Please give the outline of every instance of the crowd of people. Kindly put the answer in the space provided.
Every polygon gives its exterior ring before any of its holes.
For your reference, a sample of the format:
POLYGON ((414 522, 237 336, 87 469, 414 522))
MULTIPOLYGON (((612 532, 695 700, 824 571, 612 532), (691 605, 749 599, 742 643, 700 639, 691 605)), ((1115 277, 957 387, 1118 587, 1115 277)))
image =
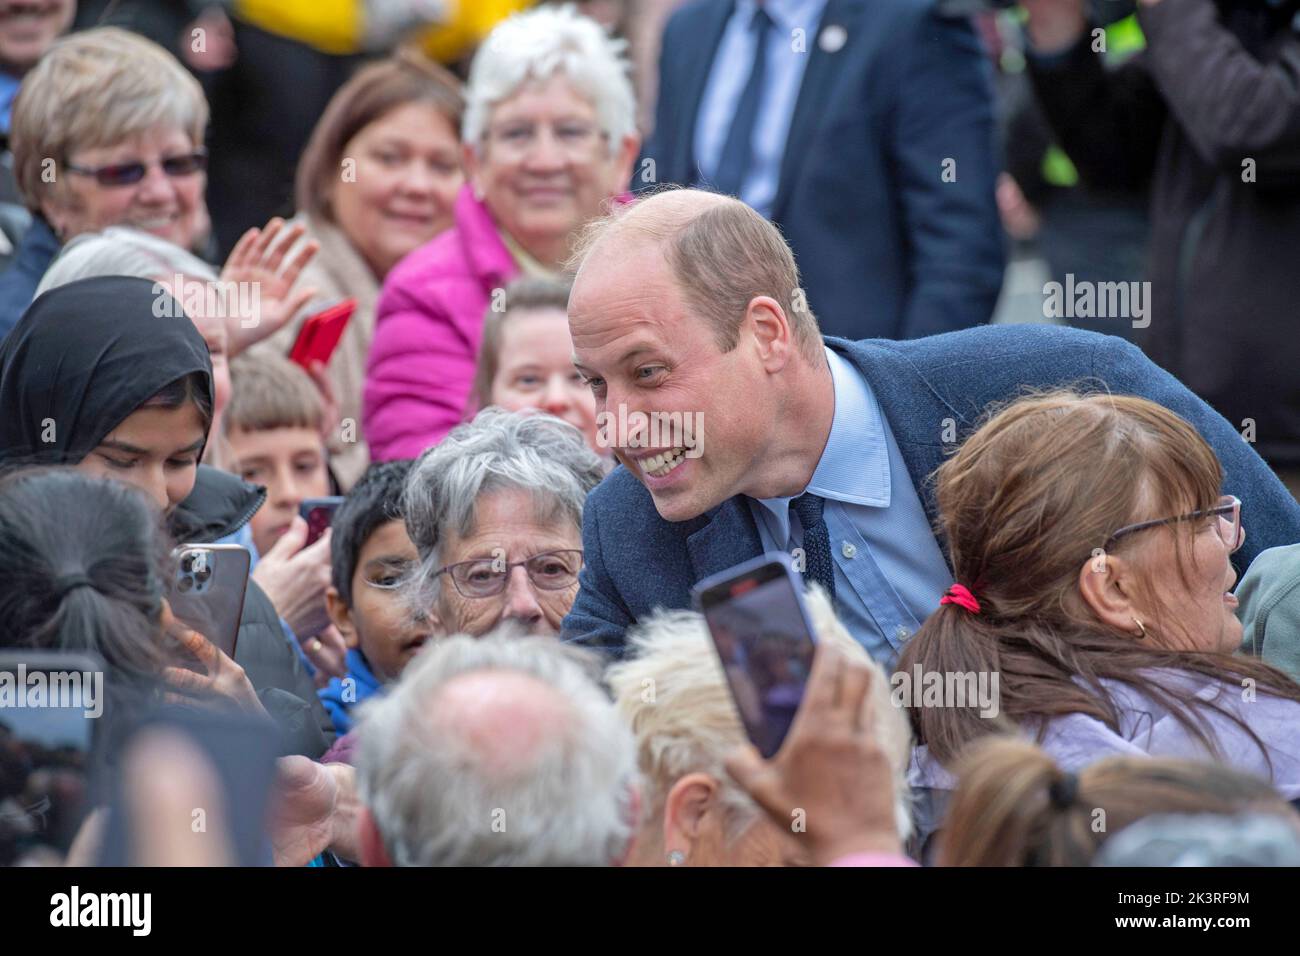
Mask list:
POLYGON ((84 4, 69 0, 0 0, 0 865, 252 865, 909 866, 1274 865, 1300 862, 1300 404, 1283 317, 1300 292, 1282 253, 1300 229, 1296 12, 1293 0, 1140 0, 1133 6, 1026 0, 1017 13, 914 0, 635 0, 622 2, 340 3, 332 20, 310 3, 84 4), (777 553, 803 586, 813 650, 802 662, 776 661, 789 715, 776 740, 755 739, 749 715, 770 703, 739 683, 696 599, 701 581, 777 553), (1036 249, 1100 302, 1122 284, 1126 306, 1099 322, 1003 321, 1004 274, 1036 249), (59 706, 8 703, 33 673, 100 677, 59 706), (228 625, 194 623, 180 608, 234 590, 228 625), (204 826, 158 807, 204 808, 204 826))

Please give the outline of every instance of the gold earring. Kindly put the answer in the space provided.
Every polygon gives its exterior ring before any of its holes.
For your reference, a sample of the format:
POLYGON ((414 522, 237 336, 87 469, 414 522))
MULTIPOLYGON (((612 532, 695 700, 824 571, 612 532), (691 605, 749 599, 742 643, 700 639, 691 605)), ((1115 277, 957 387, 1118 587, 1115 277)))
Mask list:
POLYGON ((1147 636, 1143 623, 1135 615, 1133 619, 1139 630, 1138 639, 1143 641, 1147 636))

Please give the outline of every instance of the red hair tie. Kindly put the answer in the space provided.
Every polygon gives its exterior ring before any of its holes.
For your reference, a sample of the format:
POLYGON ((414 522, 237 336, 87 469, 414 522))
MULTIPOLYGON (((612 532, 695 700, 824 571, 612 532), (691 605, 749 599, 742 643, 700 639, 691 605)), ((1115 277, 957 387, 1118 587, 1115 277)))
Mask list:
POLYGON ((968 588, 960 584, 953 584, 941 599, 939 604, 957 604, 973 614, 978 614, 982 607, 968 588))

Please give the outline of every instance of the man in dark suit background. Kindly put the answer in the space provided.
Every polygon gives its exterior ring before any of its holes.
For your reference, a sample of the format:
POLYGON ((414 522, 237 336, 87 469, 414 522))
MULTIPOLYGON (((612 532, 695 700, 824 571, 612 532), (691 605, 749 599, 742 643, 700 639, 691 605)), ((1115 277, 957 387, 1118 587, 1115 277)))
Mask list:
POLYGON ((1002 282, 1004 255, 995 195, 994 109, 988 63, 969 20, 934 13, 934 0, 693 0, 674 13, 663 34, 656 122, 636 183, 694 185, 737 196, 780 226, 798 261, 810 306, 827 334, 863 337, 912 338, 985 323, 992 314, 1002 282))
POLYGON ((935 507, 927 477, 978 424, 987 407, 1033 390, 1086 384, 1155 401, 1189 420, 1214 449, 1225 470, 1224 487, 1242 499, 1246 542, 1233 558, 1240 572, 1263 549, 1300 540, 1300 508, 1260 457, 1222 417, 1123 339, 1053 326, 982 326, 911 342, 823 340, 814 316, 793 299, 799 276, 789 250, 772 224, 735 199, 695 190, 676 190, 649 197, 590 233, 568 306, 575 364, 594 389, 603 428, 621 463, 588 497, 583 516, 584 565, 577 598, 562 628, 564 637, 621 654, 624 629, 656 608, 688 608, 694 583, 766 551, 804 551, 806 577, 823 585, 844 625, 874 657, 888 666, 953 581, 946 555, 934 537, 935 507), (692 429, 653 427, 659 421, 690 421, 692 429))

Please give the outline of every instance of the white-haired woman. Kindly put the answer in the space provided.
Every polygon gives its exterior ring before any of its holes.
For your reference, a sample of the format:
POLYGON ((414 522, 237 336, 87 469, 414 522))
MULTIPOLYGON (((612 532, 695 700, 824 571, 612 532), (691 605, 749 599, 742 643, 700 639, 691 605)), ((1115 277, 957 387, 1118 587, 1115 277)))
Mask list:
POLYGON ((511 17, 497 26, 474 59, 466 92, 463 145, 468 181, 456 201, 452 228, 405 258, 387 274, 380 298, 364 393, 364 427, 375 461, 417 456, 461 421, 472 384, 484 315, 496 291, 520 274, 552 277, 560 273, 579 229, 614 201, 624 201, 640 142, 635 131, 635 103, 622 41, 612 40, 597 23, 566 8, 543 7, 511 17))
POLYGON ((444 632, 481 636, 505 621, 531 634, 556 635, 576 596, 582 561, 581 521, 586 496, 603 476, 603 464, 575 427, 553 416, 488 408, 452 432, 414 464, 404 490, 403 512, 407 529, 422 562, 410 585, 412 608, 435 617, 444 632))
MULTIPOLYGON (((703 618, 692 611, 661 612, 630 633, 630 657, 611 667, 606 676, 619 710, 637 739, 639 768, 645 780, 638 835, 629 864, 719 866, 800 865, 815 861, 764 813, 724 769, 728 757, 747 744, 747 738, 703 618)), ((886 675, 846 633, 821 591, 811 591, 806 599, 820 641, 834 646, 848 658, 869 669, 875 689, 863 705, 889 765, 899 840, 910 833, 907 773, 912 739, 905 713, 891 703, 886 675)))

